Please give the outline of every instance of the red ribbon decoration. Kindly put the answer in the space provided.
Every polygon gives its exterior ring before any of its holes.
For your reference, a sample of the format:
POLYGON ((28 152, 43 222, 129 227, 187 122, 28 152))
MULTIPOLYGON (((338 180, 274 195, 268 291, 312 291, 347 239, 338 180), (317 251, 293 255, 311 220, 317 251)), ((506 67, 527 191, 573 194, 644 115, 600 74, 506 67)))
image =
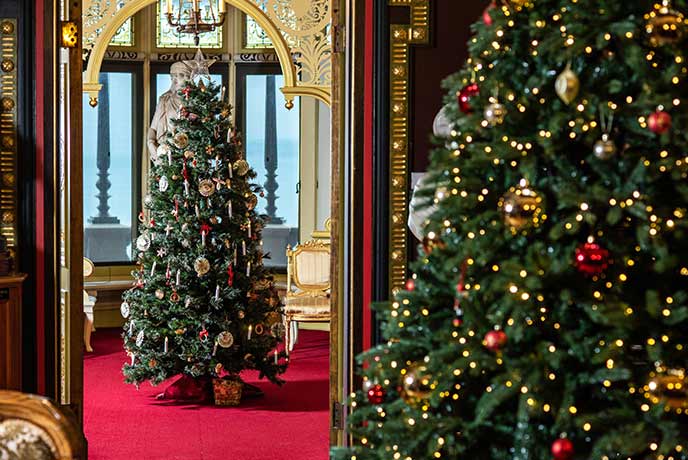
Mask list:
POLYGON ((234 277, 234 273, 233 268, 231 262, 228 267, 227 274, 228 272, 228 284, 230 287, 233 286, 234 277))
POLYGON ((201 225, 201 234, 203 234, 208 235, 210 232, 212 228, 211 226, 206 223, 205 223, 201 225))
POLYGON ((191 92, 191 88, 188 86, 187 85, 182 91, 183 94, 188 101, 189 96, 191 92))
POLYGON ((187 181, 189 180, 189 176, 186 164, 186 161, 183 162, 182 174, 185 180, 187 181))

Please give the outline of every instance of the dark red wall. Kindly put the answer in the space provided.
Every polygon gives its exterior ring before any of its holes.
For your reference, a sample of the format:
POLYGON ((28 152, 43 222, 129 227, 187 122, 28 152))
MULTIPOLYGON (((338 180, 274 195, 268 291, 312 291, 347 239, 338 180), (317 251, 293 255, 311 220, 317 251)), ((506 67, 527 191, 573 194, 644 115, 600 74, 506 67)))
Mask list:
POLYGON ((481 17, 482 13, 489 2, 488 0, 433 0, 431 4, 433 22, 431 29, 431 44, 425 47, 417 46, 412 48, 413 58, 412 64, 414 70, 412 83, 413 87, 411 165, 411 172, 420 172, 427 170, 428 156, 433 144, 429 143, 434 117, 441 107, 445 93, 440 84, 444 78, 460 69, 467 57, 467 43, 471 35, 470 25, 481 17))

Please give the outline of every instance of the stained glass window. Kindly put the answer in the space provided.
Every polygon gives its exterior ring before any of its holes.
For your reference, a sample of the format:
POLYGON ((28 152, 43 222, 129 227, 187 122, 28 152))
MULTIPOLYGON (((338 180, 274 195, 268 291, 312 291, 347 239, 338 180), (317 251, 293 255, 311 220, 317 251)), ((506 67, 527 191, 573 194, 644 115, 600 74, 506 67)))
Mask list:
POLYGON ((134 31, 133 18, 129 17, 124 23, 117 31, 111 40, 109 45, 115 46, 119 46, 130 47, 134 45, 134 31))
MULTIPOLYGON (((164 13, 167 7, 167 0, 158 0, 157 5, 157 23, 156 27, 157 43, 157 47, 162 48, 194 48, 194 34, 182 33, 178 32, 175 27, 169 25, 167 17, 164 13)), ((222 28, 221 26, 210 32, 206 32, 199 35, 200 42, 200 46, 204 48, 222 48, 222 28)), ((212 22, 213 13, 217 20, 218 17, 218 0, 199 0, 202 19, 206 22, 212 22)), ((175 20, 180 8, 181 2, 182 17, 182 21, 188 21, 192 7, 192 0, 172 0, 173 10, 175 14, 175 20)))
POLYGON ((273 46, 271 41, 265 32, 252 17, 245 15, 245 35, 244 39, 246 48, 253 49, 268 48, 272 48, 273 46))

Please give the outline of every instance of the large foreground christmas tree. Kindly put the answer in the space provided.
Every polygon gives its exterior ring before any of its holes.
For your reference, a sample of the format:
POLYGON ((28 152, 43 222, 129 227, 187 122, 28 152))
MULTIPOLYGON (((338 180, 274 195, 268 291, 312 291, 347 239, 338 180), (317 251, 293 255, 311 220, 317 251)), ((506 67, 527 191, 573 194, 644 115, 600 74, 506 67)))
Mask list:
POLYGON ((387 343, 363 354, 365 390, 355 394, 350 426, 357 447, 340 453, 342 458, 419 460, 436 458, 482 460, 649 460, 688 459, 688 232, 688 132, 686 128, 688 100, 685 1, 660 4, 651 1, 585 0, 512 0, 492 7, 476 26, 467 67, 447 81, 454 132, 432 156, 433 197, 438 209, 428 224, 424 251, 406 290, 381 311, 387 343))
POLYGON ((259 188, 250 182, 256 175, 245 159, 238 137, 233 136, 229 119, 231 109, 219 95, 220 88, 210 83, 206 86, 202 79, 198 85, 188 82, 181 92, 183 104, 173 132, 158 150, 149 174, 149 193, 143 203, 151 212, 141 225, 140 235, 135 243, 140 270, 136 272, 137 285, 125 294, 121 312, 126 319, 124 341, 132 361, 123 367, 126 381, 136 383, 148 380, 157 383, 178 373, 196 379, 211 377, 238 377, 244 369, 255 369, 274 383, 280 383, 279 374, 285 371, 284 354, 276 349, 285 331, 281 321, 281 305, 270 276, 262 265, 261 232, 265 220, 255 212, 259 188))

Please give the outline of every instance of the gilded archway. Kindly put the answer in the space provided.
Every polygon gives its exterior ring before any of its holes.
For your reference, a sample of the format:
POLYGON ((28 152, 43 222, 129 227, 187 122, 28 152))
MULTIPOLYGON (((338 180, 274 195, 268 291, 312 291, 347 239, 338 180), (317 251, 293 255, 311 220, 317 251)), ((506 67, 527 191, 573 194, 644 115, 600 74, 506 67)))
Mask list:
MULTIPOLYGON (((235 7, 255 20, 272 42, 283 72, 285 85, 281 89, 288 107, 296 96, 311 96, 319 99, 329 105, 331 97, 331 44, 330 35, 331 13, 330 0, 223 0, 228 4, 235 7)), ((156 0, 127 0, 116 2, 105 0, 85 0, 83 11, 83 38, 84 54, 89 56, 83 80, 83 89, 92 99, 96 99, 100 88, 98 78, 102 62, 111 39, 126 20, 148 5, 155 4, 156 0)))

